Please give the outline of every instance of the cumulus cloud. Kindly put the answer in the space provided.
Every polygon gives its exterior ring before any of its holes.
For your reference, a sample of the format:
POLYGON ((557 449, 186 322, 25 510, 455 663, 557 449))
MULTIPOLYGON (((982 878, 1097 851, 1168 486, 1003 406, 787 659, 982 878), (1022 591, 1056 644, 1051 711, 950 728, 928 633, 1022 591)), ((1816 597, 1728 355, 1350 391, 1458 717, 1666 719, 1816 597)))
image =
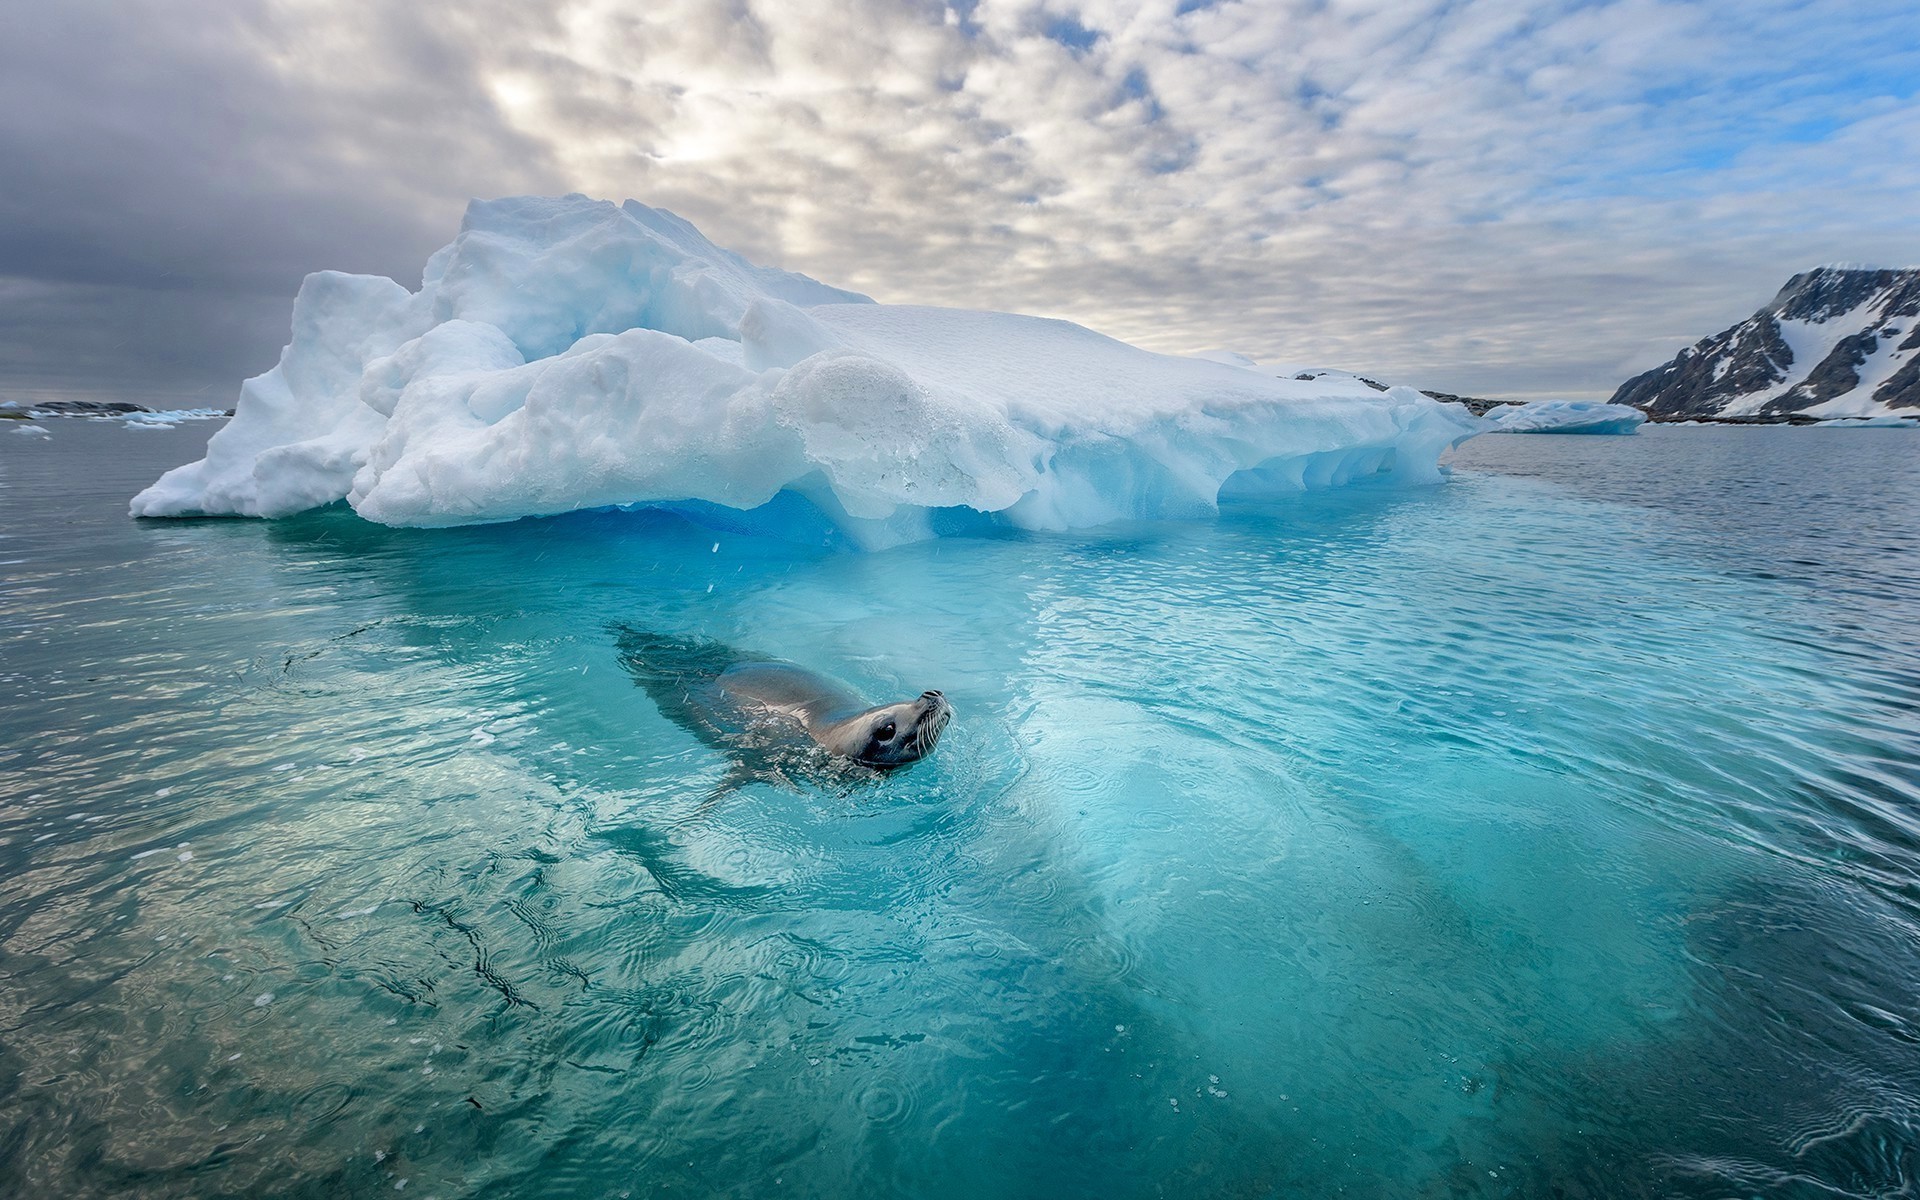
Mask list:
POLYGON ((269 365, 299 273, 324 266, 377 271, 411 283, 470 195, 576 190, 670 207, 747 255, 894 301, 1000 308, 1068 317, 1159 350, 1231 347, 1261 358, 1340 365, 1431 386, 1496 395, 1594 394, 1749 312, 1792 272, 1829 259, 1920 262, 1910 200, 1920 179, 1919 61, 1905 4, 1619 0, 1613 3, 1015 0, 964 3, 782 0, 573 0, 539 11, 497 0, 442 9, 351 0, 263 1, 187 15, 180 4, 72 4, 28 17, 0 55, 0 152, 22 167, 0 204, 0 341, 11 378, 44 387, 120 387, 143 373, 196 387, 269 365), (109 326, 136 334, 90 360, 74 351, 109 326))

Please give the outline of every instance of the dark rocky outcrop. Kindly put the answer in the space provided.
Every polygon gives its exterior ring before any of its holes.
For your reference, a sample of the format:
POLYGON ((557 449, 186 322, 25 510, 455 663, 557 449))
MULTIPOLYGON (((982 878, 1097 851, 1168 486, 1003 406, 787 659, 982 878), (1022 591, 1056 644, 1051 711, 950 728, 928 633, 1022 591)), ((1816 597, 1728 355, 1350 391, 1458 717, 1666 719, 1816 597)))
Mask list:
POLYGON ((60 401, 53 401, 33 405, 35 415, 102 416, 121 416, 152 411, 144 406, 123 402, 60 401))
POLYGON ((1756 318, 1683 350, 1672 362, 1627 381, 1616 392, 1610 402, 1641 408, 1655 419, 1714 415, 1737 397, 1783 382, 1795 359, 1774 321, 1756 318))
POLYGON ((1744 322, 1682 350, 1671 362, 1628 380, 1614 393, 1613 402, 1640 408, 1655 420, 1724 419, 1733 407, 1743 421, 1786 421, 1831 401, 1857 393, 1866 375, 1886 373, 1869 398, 1887 409, 1920 408, 1920 269, 1895 270, 1824 267, 1794 276, 1769 303, 1744 322), (1797 322, 1808 328, 1844 322, 1844 327, 1823 331, 1832 338, 1831 349, 1815 362, 1797 362, 1780 323, 1797 322), (1771 391, 1765 402, 1741 404, 1771 391))
MULTIPOLYGON (((1458 403, 1467 408, 1473 415, 1480 416, 1506 402, 1485 399, 1419 388, 1422 394, 1442 403, 1458 403)), ((1372 390, 1382 392, 1389 390, 1390 385, 1365 376, 1353 375, 1354 379, 1372 390)), ((1309 370, 1297 374, 1292 377, 1300 381, 1312 381, 1330 373, 1324 370, 1309 370)))
POLYGON ((1507 402, 1422 389, 1423 393, 1434 400, 1446 403, 1458 403, 1467 408, 1474 416, 1483 416, 1496 407, 1500 407, 1507 402))
POLYGON ((1815 366, 1806 379, 1766 406, 1765 412, 1798 412, 1854 390, 1862 381, 1858 370, 1880 348, 1875 333, 1864 331, 1841 338, 1828 355, 1815 366))
POLYGON ((74 401, 44 401, 21 405, 7 405, 3 415, 35 418, 57 416, 100 417, 116 417, 153 411, 140 405, 122 402, 74 401))

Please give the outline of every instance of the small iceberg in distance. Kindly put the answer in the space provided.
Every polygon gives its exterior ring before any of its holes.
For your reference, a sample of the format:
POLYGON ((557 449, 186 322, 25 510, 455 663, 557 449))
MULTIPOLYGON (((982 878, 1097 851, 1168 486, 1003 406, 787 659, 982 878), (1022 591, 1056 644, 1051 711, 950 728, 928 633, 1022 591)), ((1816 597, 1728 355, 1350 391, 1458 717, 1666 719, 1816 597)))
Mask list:
POLYGON ((443 527, 614 506, 664 507, 710 523, 875 548, 988 525, 1064 531, 1123 519, 1209 516, 1222 494, 1297 491, 1370 478, 1438 482, 1440 454, 1484 428, 1463 410, 1402 387, 1379 392, 1349 376, 1283 380, 1239 365, 1154 354, 1068 322, 1001 313, 884 305, 799 275, 758 266, 710 242, 681 217, 629 201, 619 206, 578 196, 474 201, 455 240, 428 260, 419 292, 382 277, 320 272, 306 278, 294 303, 292 338, 275 368, 243 384, 233 419, 210 439, 205 458, 170 471, 131 501, 133 516, 283 516, 344 500, 365 519, 392 525, 443 527))
POLYGON ((1888 414, 1874 416, 1829 418, 1815 422, 1818 427, 1839 428, 1920 428, 1920 418, 1908 417, 1888 414))
POLYGON ((1632 434, 1648 420, 1644 412, 1629 406, 1594 401, 1548 400, 1493 408, 1484 418, 1488 433, 1553 433, 1619 435, 1632 434))

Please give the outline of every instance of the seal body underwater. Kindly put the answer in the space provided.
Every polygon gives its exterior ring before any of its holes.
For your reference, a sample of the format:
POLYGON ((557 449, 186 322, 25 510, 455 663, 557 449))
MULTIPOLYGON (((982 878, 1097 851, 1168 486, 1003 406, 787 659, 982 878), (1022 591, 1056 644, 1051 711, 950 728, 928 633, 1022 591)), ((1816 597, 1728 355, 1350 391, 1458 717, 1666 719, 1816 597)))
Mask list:
POLYGON ((667 716, 736 760, 733 784, 760 779, 792 785, 794 773, 817 774, 814 768, 853 765, 880 772, 908 765, 931 752, 951 718, 952 708, 941 692, 931 689, 912 700, 871 706, 841 684, 797 665, 734 650, 719 643, 665 637, 621 627, 617 630, 621 662, 667 716))

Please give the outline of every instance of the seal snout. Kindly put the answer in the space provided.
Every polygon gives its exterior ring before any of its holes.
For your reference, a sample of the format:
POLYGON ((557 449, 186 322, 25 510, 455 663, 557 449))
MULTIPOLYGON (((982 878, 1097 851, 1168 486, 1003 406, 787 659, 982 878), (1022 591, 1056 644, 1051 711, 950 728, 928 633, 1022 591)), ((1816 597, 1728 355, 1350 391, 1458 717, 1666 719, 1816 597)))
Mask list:
POLYGON ((927 690, 919 699, 920 711, 916 718, 912 741, 912 747, 915 757, 923 756, 930 751, 951 718, 953 709, 940 690, 927 690))

